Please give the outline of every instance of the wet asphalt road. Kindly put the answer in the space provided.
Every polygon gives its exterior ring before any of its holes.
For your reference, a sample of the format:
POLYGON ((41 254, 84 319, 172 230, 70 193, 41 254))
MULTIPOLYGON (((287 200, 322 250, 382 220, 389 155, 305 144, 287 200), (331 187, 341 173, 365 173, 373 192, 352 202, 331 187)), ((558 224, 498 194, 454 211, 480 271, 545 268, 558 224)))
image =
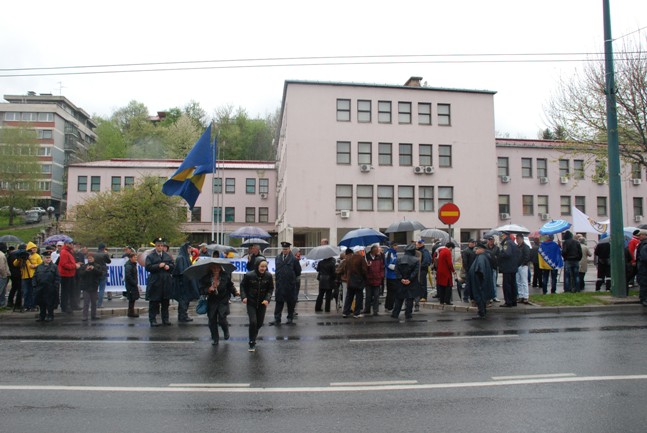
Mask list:
POLYGON ((247 323, 240 303, 232 303, 232 339, 212 348, 204 316, 196 317, 192 324, 150 329, 145 318, 115 317, 83 325, 79 317, 58 317, 50 324, 37 323, 30 318, 4 318, 0 323, 1 364, 0 371, 0 432, 42 431, 53 432, 181 431, 312 432, 346 431, 559 432, 644 432, 647 419, 647 350, 643 339, 647 328, 647 313, 593 313, 512 315, 491 314, 487 321, 472 321, 471 314, 425 309, 408 322, 396 322, 384 315, 359 319, 343 319, 337 314, 314 314, 312 302, 300 302, 297 326, 262 327, 257 353, 247 353, 247 323))

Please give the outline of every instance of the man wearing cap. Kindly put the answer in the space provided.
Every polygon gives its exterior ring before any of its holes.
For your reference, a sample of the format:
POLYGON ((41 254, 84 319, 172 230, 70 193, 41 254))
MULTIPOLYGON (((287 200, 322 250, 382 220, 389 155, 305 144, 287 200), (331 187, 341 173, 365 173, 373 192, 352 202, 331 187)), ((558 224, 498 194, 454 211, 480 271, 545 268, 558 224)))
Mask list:
POLYGON ((160 237, 153 240, 156 249, 147 255, 145 263, 145 269, 150 273, 147 284, 146 293, 146 298, 149 302, 149 319, 151 327, 155 327, 160 326, 156 319, 161 307, 161 313, 162 323, 167 326, 171 325, 169 317, 169 304, 172 292, 174 262, 170 255, 163 250, 164 239, 160 237))
POLYGON ((493 277, 492 269, 489 257, 486 253, 487 247, 485 242, 481 241, 476 244, 474 251, 474 259, 467 272, 467 278, 472 296, 478 307, 478 315, 473 319, 484 319, 486 316, 486 309, 487 301, 490 297, 493 277))
POLYGON ((502 286, 504 297, 504 304, 500 307, 513 307, 517 306, 517 299, 518 295, 516 281, 516 275, 520 260, 520 252, 517 246, 511 238, 509 232, 501 232, 501 245, 499 255, 498 265, 499 269, 502 274, 502 286))
POLYGON ((391 315, 392 319, 398 319, 404 302, 405 307, 405 319, 411 319, 413 316, 413 300, 419 290, 418 283, 420 261, 415 257, 416 249, 415 244, 410 244, 405 247, 404 254, 398 257, 395 266, 395 272, 398 283, 394 305, 391 315))
POLYGON ((210 257, 211 255, 208 250, 207 245, 206 243, 201 243, 199 246, 199 256, 204 257, 210 257))
POLYGON ((40 322, 53 320, 54 314, 53 312, 58 302, 58 293, 60 282, 60 277, 57 267, 52 261, 50 252, 46 251, 42 256, 43 261, 35 270, 33 279, 34 293, 34 298, 36 303, 39 307, 39 318, 36 320, 40 322))
POLYGON ((64 245, 64 241, 59 241, 56 243, 56 247, 54 251, 52 251, 51 255, 51 259, 52 263, 58 265, 58 261, 60 256, 60 253, 64 245))
POLYGON ((59 254, 58 269, 60 276, 60 302, 62 312, 72 314, 74 305, 73 300, 73 294, 75 283, 77 270, 80 266, 80 263, 77 263, 73 254, 73 246, 72 241, 70 238, 64 245, 59 254))
POLYGON ((258 269, 258 264, 262 261, 267 259, 261 254, 260 250, 260 246, 257 244, 253 244, 249 246, 248 252, 247 271, 254 271, 258 269))
POLYGON ((270 326, 280 325, 282 320, 282 312, 285 304, 287 303, 288 312, 287 313, 287 324, 292 325, 294 317, 297 298, 297 279, 301 274, 301 267, 299 262, 291 252, 291 243, 287 242, 281 242, 282 251, 275 259, 275 287, 276 285, 275 297, 276 303, 274 313, 274 321, 270 322, 270 326))
POLYGON ((640 240, 640 242, 636 248, 636 259, 637 267, 636 280, 640 287, 639 296, 640 303, 645 307, 647 307, 647 230, 641 229, 637 235, 640 240))
MULTIPOLYGON (((102 307, 103 299, 107 283, 108 269, 108 264, 111 263, 111 259, 106 249, 106 243, 99 243, 98 246, 97 253, 94 253, 94 259, 98 266, 104 269, 104 275, 100 278, 99 283, 99 288, 97 306, 98 308, 102 307)), ((110 292, 108 292, 108 300, 112 300, 112 296, 110 292)))
POLYGON ((470 297, 472 296, 469 281, 467 274, 473 262, 475 261, 476 257, 475 252, 476 240, 472 238, 468 240, 467 247, 461 251, 461 267, 460 276, 465 282, 464 286, 463 299, 464 302, 469 302, 470 297))

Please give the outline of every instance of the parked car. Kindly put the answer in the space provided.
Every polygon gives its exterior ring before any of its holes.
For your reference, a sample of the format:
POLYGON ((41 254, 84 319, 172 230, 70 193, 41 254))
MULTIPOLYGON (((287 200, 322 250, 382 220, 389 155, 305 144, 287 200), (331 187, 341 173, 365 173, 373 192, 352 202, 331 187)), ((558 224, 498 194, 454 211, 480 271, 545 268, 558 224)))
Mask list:
POLYGON ((46 210, 41 207, 33 207, 28 210, 30 211, 34 211, 38 212, 41 216, 45 215, 47 213, 46 210))
POLYGON ((42 216, 38 211, 34 210, 29 210, 25 212, 24 217, 24 223, 27 224, 33 224, 38 223, 42 221, 42 216))

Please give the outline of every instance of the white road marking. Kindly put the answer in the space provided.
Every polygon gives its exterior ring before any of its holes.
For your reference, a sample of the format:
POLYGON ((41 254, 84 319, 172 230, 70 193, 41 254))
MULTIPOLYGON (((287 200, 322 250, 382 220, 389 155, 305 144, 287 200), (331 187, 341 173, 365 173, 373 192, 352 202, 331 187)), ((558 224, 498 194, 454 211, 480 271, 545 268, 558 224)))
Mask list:
POLYGON ((369 386, 392 385, 405 385, 416 384, 419 382, 416 380, 404 380, 400 381, 385 381, 363 382, 336 382, 330 383, 330 386, 335 387, 340 386, 338 387, 347 386, 369 386))
POLYGON ((647 374, 640 375, 604 376, 563 377, 555 378, 490 381, 454 383, 365 386, 333 386, 248 388, 237 387, 231 388, 196 387, 167 387, 87 386, 39 385, 0 385, 0 391, 30 391, 107 392, 142 393, 225 393, 258 394, 309 393, 354 392, 414 391, 441 389, 479 388, 562 383, 647 380, 647 374))
POLYGON ((94 344, 194 344, 196 341, 158 341, 124 340, 20 340, 21 343, 70 343, 85 344, 89 343, 94 344))
POLYGON ((490 379, 494 380, 504 380, 527 379, 551 378, 564 377, 574 377, 577 375, 573 373, 560 373, 556 374, 545 374, 529 375, 507 376, 495 376, 490 379))
POLYGON ((374 342, 398 342, 407 341, 430 340, 449 340, 472 339, 482 339, 505 338, 517 338, 520 336, 514 334, 510 335, 503 335, 469 336, 459 336, 437 337, 413 337, 391 338, 379 338, 357 339, 350 339, 349 342, 357 343, 374 342))
POLYGON ((209 383, 201 384, 197 383, 193 384, 187 384, 169 384, 169 387, 195 388, 242 388, 249 387, 252 385, 248 383, 209 383))

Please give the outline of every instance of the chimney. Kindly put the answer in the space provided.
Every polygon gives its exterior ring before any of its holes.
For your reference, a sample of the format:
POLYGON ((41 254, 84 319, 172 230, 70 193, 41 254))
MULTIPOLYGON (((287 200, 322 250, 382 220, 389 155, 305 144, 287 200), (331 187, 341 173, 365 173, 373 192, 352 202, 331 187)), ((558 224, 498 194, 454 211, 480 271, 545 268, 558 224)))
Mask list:
POLYGON ((410 77, 404 85, 404 86, 411 87, 421 87, 421 80, 424 78, 422 77, 413 76, 411 77, 410 77))

